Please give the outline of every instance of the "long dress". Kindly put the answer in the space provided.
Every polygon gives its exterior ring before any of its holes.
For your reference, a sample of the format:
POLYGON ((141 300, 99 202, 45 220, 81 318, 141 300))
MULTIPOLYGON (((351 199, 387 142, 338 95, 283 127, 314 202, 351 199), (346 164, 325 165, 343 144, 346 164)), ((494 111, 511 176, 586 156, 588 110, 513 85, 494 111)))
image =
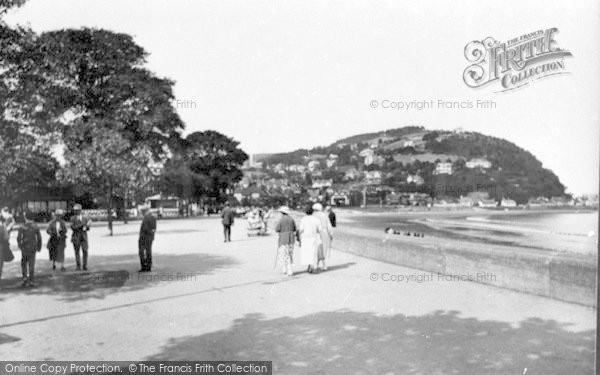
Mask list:
POLYGON ((49 234, 49 238, 47 247, 49 251, 49 257, 51 261, 57 262, 61 263, 64 262, 64 255, 66 243, 67 233, 67 229, 65 221, 54 219, 48 226, 47 233, 49 234))
POLYGON ((324 212, 315 212, 313 215, 320 220, 322 230, 320 232, 321 241, 321 245, 319 249, 319 253, 318 260, 329 258, 330 254, 333 231, 328 215, 324 212))
POLYGON ((297 229, 295 222, 289 215, 282 215, 282 217, 276 226, 275 230, 279 235, 278 242, 277 265, 278 263, 284 272, 291 272, 291 268, 293 261, 293 252, 297 229))
POLYGON ((300 250, 300 263, 304 265, 311 265, 316 268, 318 257, 318 249, 321 242, 320 231, 321 233, 321 223, 319 219, 312 215, 307 215, 301 219, 300 224, 301 243, 300 250))

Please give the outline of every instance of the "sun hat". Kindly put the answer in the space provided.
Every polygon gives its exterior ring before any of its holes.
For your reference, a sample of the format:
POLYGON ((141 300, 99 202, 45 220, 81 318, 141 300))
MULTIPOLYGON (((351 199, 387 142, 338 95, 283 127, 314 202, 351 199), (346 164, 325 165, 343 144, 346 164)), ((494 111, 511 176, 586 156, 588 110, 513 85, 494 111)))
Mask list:
POLYGON ((288 206, 281 206, 279 209, 280 212, 287 215, 290 215, 290 210, 288 206))
POLYGON ((318 203, 315 203, 312 207, 314 211, 322 211, 323 209, 323 208, 322 204, 318 203))

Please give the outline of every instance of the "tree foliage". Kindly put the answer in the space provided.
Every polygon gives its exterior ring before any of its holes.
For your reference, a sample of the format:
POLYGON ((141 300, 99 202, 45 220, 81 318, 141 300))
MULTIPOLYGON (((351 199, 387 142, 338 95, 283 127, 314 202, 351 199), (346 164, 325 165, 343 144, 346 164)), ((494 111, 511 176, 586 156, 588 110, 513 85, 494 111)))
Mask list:
POLYGON ((195 132, 188 135, 182 142, 177 154, 167 163, 162 176, 162 186, 169 192, 198 200, 205 196, 222 200, 226 191, 233 188, 235 183, 239 182, 243 176, 241 169, 242 164, 248 159, 248 155, 239 148, 239 142, 218 132, 209 130, 204 132, 195 132))
POLYGON ((2 68, 0 75, 0 94, 3 100, 3 118, 16 124, 17 133, 32 138, 37 145, 42 140, 52 141, 64 150, 65 164, 57 177, 62 181, 82 186, 88 191, 107 196, 110 211, 113 194, 127 195, 130 190, 141 188, 153 178, 148 167, 151 162, 166 159, 171 146, 179 141, 184 126, 173 107, 172 81, 158 77, 143 67, 147 54, 129 35, 91 28, 59 30, 37 35, 25 29, 12 29, 2 25, 0 30, 3 34, 0 61, 2 68))
MULTIPOLYGON (((22 97, 33 97, 34 91, 24 93, 19 90, 19 78, 31 63, 29 55, 35 43, 35 34, 29 29, 22 27, 9 27, 0 19, 0 159, 2 163, 0 170, 0 201, 4 204, 10 204, 32 189, 56 186, 55 173, 58 168, 58 163, 52 156, 49 137, 36 136, 35 128, 27 121, 29 117, 25 108, 19 108, 14 105, 16 99, 22 97)), ((0 18, 9 8, 22 5, 23 1, 0 1, 0 18)))

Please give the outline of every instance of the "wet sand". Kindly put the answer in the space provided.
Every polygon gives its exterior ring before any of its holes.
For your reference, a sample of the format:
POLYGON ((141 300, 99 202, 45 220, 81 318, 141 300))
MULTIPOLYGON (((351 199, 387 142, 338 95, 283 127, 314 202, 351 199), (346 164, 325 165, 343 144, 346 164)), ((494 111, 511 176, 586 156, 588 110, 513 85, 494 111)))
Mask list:
POLYGON ((394 212, 379 210, 338 209, 336 213, 341 225, 360 228, 379 230, 383 232, 386 227, 390 227, 401 232, 418 233, 439 238, 472 242, 486 244, 523 247, 550 251, 569 252, 597 256, 597 223, 590 225, 589 215, 597 215, 597 212, 586 210, 511 210, 507 211, 475 209, 456 210, 454 211, 398 210, 394 212), (561 214, 573 214, 576 221, 578 215, 582 215, 582 221, 581 230, 576 232, 564 232, 535 225, 536 217, 542 217, 561 214), (519 225, 519 218, 527 218, 529 222, 525 225, 519 225), (589 235, 592 230, 594 235, 589 235))

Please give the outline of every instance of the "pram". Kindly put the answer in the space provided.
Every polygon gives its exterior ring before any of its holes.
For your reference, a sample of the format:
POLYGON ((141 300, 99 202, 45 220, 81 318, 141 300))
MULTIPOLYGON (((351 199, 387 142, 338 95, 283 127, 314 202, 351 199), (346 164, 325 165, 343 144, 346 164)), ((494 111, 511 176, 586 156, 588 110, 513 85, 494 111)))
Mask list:
POLYGON ((268 230, 267 227, 266 222, 261 219, 258 215, 250 215, 247 219, 248 224, 247 233, 248 236, 259 236, 266 235, 268 230))

